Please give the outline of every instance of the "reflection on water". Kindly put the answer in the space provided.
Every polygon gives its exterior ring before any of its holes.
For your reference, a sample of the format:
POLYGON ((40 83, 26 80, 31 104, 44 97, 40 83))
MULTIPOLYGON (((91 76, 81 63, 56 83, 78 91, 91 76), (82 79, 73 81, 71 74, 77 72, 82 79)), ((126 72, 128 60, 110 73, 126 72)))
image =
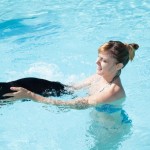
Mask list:
POLYGON ((112 115, 104 113, 96 112, 94 109, 91 113, 91 119, 92 119, 88 130, 87 131, 88 136, 90 136, 93 140, 93 144, 90 148, 90 150, 115 150, 117 149, 122 145, 120 144, 131 136, 132 132, 131 133, 132 126, 131 122, 129 123, 122 123, 122 120, 121 113, 115 113, 112 115))
MULTIPOLYGON (((44 30, 49 31, 49 34, 52 34, 57 32, 57 31, 60 27, 60 25, 55 24, 57 23, 48 22, 44 22, 47 16, 45 14, 45 18, 44 18, 43 15, 40 16, 26 17, 14 19, 7 20, 2 22, 0 22, 0 38, 2 39, 7 38, 12 36, 16 36, 23 35, 28 33, 32 34, 33 33, 37 33, 44 30), (43 18, 45 19, 41 19, 42 18, 43 18)), ((23 39, 26 37, 21 37, 17 40, 20 42, 23 42, 23 39)), ((30 35, 31 37, 33 36, 31 35, 30 35)), ((36 38, 38 37, 37 35, 36 38)), ((40 36, 42 36, 41 34, 40 36)))

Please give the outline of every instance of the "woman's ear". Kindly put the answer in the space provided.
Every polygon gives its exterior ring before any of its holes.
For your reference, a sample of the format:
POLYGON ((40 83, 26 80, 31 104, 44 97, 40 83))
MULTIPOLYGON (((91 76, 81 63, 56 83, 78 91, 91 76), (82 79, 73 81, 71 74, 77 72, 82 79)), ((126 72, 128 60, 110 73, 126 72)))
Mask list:
POLYGON ((119 70, 123 68, 123 64, 122 63, 118 63, 117 65, 116 63, 116 69, 119 70))

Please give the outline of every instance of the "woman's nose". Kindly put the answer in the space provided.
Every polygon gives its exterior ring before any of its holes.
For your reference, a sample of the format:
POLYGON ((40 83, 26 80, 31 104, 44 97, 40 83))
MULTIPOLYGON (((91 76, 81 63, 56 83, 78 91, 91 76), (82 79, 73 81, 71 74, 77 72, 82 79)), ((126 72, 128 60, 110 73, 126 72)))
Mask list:
POLYGON ((100 64, 100 60, 101 59, 97 58, 96 63, 97 64, 99 65, 100 64))

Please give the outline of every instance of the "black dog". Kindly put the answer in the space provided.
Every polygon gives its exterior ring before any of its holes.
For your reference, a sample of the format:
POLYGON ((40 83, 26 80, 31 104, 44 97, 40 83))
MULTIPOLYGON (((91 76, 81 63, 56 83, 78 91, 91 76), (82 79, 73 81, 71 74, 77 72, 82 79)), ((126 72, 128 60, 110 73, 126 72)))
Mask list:
POLYGON ((10 87, 14 86, 15 87, 22 87, 27 89, 33 92, 43 96, 45 97, 52 96, 57 96, 57 97, 62 95, 65 94, 70 94, 72 93, 67 90, 67 87, 70 87, 59 82, 50 81, 43 79, 36 78, 30 77, 28 78, 24 78, 9 82, 0 82, 0 99, 5 99, 10 97, 6 96, 4 97, 3 95, 7 93, 13 92, 15 92, 10 90, 10 87))

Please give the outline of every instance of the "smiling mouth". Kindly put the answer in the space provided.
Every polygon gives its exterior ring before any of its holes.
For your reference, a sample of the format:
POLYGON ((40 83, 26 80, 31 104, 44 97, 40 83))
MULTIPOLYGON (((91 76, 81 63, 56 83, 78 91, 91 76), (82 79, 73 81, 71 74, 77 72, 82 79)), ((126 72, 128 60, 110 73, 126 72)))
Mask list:
POLYGON ((98 68, 96 69, 101 71, 103 69, 100 67, 96 67, 98 68))

